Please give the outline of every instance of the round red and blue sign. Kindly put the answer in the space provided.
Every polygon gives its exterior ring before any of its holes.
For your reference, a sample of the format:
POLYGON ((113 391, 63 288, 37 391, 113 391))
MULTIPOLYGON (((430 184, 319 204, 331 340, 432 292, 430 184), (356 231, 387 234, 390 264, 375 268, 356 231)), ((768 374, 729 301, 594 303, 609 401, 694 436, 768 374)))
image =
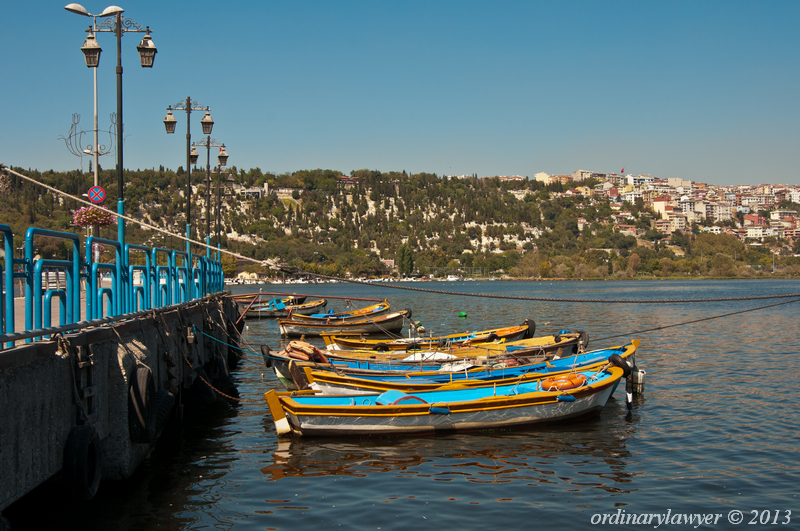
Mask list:
POLYGON ((99 203, 103 202, 106 196, 105 191, 102 187, 98 186, 94 186, 89 189, 88 193, 88 197, 91 202, 95 203, 99 203))

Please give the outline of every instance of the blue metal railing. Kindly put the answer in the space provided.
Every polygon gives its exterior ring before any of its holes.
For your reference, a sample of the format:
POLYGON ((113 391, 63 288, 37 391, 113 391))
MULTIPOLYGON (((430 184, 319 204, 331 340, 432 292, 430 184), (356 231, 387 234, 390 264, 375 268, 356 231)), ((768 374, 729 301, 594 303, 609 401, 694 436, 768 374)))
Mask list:
MULTIPOLYGON (((80 253, 81 237, 75 234, 32 227, 26 230, 22 259, 14 259, 14 237, 12 229, 8 225, 0 224, 5 256, 0 285, 4 295, 0 299, 0 317, 5 335, 51 328, 53 319, 54 297, 58 300, 58 325, 65 326, 82 321, 81 299, 85 296, 85 319, 91 321, 187 302, 224 290, 224 283, 219 249, 212 254, 210 248, 204 255, 131 244, 122 245, 117 240, 89 237, 85 238, 83 258, 80 253), (36 240, 40 237, 56 239, 71 247, 70 260, 44 259, 36 255, 36 240), (24 279, 20 294, 24 297, 25 330, 16 330, 14 284, 15 278, 24 279), (93 252, 96 245, 111 246, 114 250, 113 261, 101 262, 93 252), (65 282, 54 289, 50 287, 49 276, 54 271, 58 280, 62 274, 65 282), (144 264, 131 262, 131 256, 143 257, 144 264), (111 281, 110 286, 103 284, 109 277, 111 281)), ((14 342, 6 342, 0 349, 13 347, 14 342)), ((38 337, 27 337, 26 342, 36 341, 38 337)))

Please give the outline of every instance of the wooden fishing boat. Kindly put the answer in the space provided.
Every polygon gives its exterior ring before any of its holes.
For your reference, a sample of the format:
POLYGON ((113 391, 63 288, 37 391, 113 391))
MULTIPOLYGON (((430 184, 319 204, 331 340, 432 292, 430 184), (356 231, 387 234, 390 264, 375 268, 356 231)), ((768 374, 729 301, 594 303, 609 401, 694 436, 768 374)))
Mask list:
POLYGON ((246 309, 244 313, 246 319, 261 318, 269 318, 293 316, 301 315, 307 313, 311 314, 319 311, 327 305, 326 299, 321 299, 299 304, 285 304, 279 299, 274 299, 265 304, 253 305, 246 309))
POLYGON ((330 324, 334 322, 353 321, 384 314, 390 309, 390 304, 385 300, 379 303, 362 308, 341 312, 334 312, 331 310, 327 313, 314 313, 307 315, 294 314, 293 318, 297 320, 330 324))
POLYGON ((263 293, 253 293, 249 294, 244 294, 232 295, 231 298, 236 301, 238 306, 245 308, 251 305, 260 305, 268 302, 273 299, 279 300, 285 304, 295 305, 302 304, 306 301, 307 296, 297 295, 291 295, 284 297, 280 297, 276 298, 272 295, 263 293))
POLYGON ((402 351, 443 349, 466 344, 476 344, 501 340, 512 341, 517 339, 530 338, 534 336, 535 330, 535 322, 531 319, 526 319, 522 325, 430 337, 416 337, 389 339, 372 339, 349 335, 330 333, 321 334, 327 349, 332 350, 340 349, 347 350, 383 350, 387 351, 398 350, 402 351))
POLYGON ((542 375, 593 369, 610 362, 623 368, 626 378, 632 367, 626 360, 633 358, 639 344, 639 339, 622 346, 602 349, 553 360, 524 363, 512 366, 477 366, 457 372, 428 371, 399 373, 395 371, 356 372, 336 371, 320 367, 302 366, 302 374, 294 367, 288 368, 298 389, 312 389, 324 394, 359 395, 396 389, 407 393, 453 386, 464 387, 477 387, 489 384, 498 385, 536 378, 542 375))
POLYGON ((571 375, 558 377, 548 376, 511 384, 446 390, 422 391, 410 394, 395 390, 358 396, 317 396, 311 393, 269 391, 264 395, 279 436, 294 434, 306 436, 379 435, 394 434, 418 434, 505 428, 570 419, 598 411, 603 408, 623 375, 623 368, 606 365, 595 371, 579 371, 571 375))
POLYGON ((287 337, 296 336, 319 336, 323 333, 336 334, 348 333, 363 334, 378 334, 395 333, 403 329, 406 320, 411 318, 411 310, 406 309, 401 311, 357 320, 332 323, 318 322, 310 322, 291 319, 277 319, 281 336, 287 337))
POLYGON ((332 357, 329 351, 321 351, 312 345, 301 341, 292 341, 282 352, 274 353, 266 346, 261 346, 266 366, 272 367, 281 385, 288 390, 315 389, 325 394, 360 394, 377 390, 397 389, 407 391, 434 388, 439 385, 458 383, 470 385, 475 381, 507 379, 575 368, 605 362, 614 358, 619 362, 629 360, 629 366, 635 365, 635 353, 639 344, 639 339, 623 346, 602 349, 559 357, 534 353, 527 356, 467 359, 443 362, 438 365, 413 365, 384 361, 351 359, 343 361, 332 357))
POLYGON ((588 335, 584 332, 571 332, 563 330, 558 334, 537 337, 506 343, 502 341, 450 348, 446 351, 437 350, 408 352, 402 351, 362 351, 321 350, 303 341, 291 341, 283 351, 274 352, 266 345, 261 347, 266 367, 272 368, 282 385, 289 390, 306 388, 302 368, 304 362, 314 366, 324 365, 342 374, 366 374, 423 371, 454 372, 479 367, 507 367, 541 362, 577 354, 584 351, 588 344, 588 335), (293 359, 299 368, 291 372, 289 364, 293 359))

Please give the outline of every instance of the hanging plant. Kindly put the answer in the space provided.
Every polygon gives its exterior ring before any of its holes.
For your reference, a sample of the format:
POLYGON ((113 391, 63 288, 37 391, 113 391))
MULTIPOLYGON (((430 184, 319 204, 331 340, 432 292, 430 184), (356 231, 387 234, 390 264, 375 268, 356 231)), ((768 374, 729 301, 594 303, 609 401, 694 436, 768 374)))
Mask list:
POLYGON ((114 224, 116 220, 116 216, 107 209, 103 207, 83 207, 74 212, 73 220, 73 224, 82 228, 96 226, 106 227, 114 224))

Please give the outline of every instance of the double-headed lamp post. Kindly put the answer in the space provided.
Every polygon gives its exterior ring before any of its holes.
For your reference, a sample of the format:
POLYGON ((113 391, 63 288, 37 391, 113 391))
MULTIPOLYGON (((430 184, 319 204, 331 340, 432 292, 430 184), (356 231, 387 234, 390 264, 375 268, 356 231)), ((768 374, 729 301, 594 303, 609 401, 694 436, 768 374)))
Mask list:
POLYGON ((192 237, 191 226, 191 168, 192 164, 196 163, 199 156, 196 149, 192 149, 190 127, 190 115, 193 110, 200 111, 205 110, 205 115, 200 121, 204 135, 210 135, 214 122, 210 115, 210 108, 203 106, 189 97, 174 105, 168 106, 168 113, 163 121, 168 134, 174 133, 177 121, 171 112, 174 110, 186 110, 187 120, 186 145, 186 188, 185 192, 186 198, 186 234, 187 238, 186 247, 187 256, 191 251, 191 245, 189 241, 192 237))
POLYGON ((207 151, 206 180, 206 236, 208 240, 210 233, 210 215, 211 211, 210 200, 210 147, 219 147, 218 164, 217 170, 219 175, 219 167, 227 165, 228 155, 223 144, 219 143, 208 135, 207 139, 202 140, 192 144, 193 152, 196 153, 195 146, 206 147, 207 151))
MULTIPOLYGON (((150 36, 149 26, 144 29, 131 19, 122 17, 123 9, 117 6, 109 6, 100 15, 91 15, 81 4, 71 3, 64 7, 67 11, 93 18, 93 24, 88 36, 81 49, 84 54, 86 65, 90 68, 95 68, 95 121, 94 125, 95 135, 95 186, 97 182, 97 116, 96 69, 99 63, 101 49, 95 38, 93 33, 104 32, 114 32, 117 40, 117 65, 116 69, 117 85, 117 165, 118 199, 117 210, 120 215, 124 214, 123 152, 122 75, 123 71, 121 63, 121 38, 123 33, 127 32, 146 33, 137 47, 140 57, 140 63, 143 68, 152 68, 157 49, 150 36), (97 18, 106 18, 101 24, 97 24, 97 18)), ((118 237, 120 244, 124 246, 124 221, 120 218, 118 222, 118 237)))

